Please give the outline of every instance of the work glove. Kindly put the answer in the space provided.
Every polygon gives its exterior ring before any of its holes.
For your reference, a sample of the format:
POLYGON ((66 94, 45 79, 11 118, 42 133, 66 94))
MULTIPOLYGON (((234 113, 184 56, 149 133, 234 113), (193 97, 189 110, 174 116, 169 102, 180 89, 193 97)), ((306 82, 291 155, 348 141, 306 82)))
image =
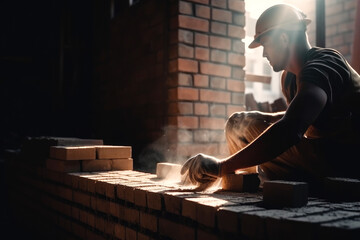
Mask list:
POLYGON ((197 154, 186 161, 183 165, 181 170, 181 174, 188 178, 192 184, 197 185, 202 185, 205 189, 212 184, 216 180, 220 177, 220 160, 214 157, 203 154, 197 154))

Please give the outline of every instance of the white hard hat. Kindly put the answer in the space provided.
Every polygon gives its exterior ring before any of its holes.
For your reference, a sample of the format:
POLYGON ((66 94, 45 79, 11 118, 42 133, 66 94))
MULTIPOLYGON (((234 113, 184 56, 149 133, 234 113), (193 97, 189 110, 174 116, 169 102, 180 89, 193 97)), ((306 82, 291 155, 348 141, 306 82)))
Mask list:
POLYGON ((306 26, 312 21, 306 18, 306 15, 300 10, 293 6, 286 4, 279 4, 271 7, 265 10, 260 16, 256 23, 256 33, 254 37, 254 40, 250 43, 249 48, 255 48, 260 46, 260 37, 272 30, 277 29, 291 30, 293 31, 302 30, 306 30, 306 26))

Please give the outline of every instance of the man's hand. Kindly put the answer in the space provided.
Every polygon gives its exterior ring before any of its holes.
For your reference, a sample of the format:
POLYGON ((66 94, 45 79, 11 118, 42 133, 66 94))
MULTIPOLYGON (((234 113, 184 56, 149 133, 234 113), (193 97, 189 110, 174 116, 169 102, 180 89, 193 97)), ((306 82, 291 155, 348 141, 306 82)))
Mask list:
POLYGON ((184 163, 182 167, 181 172, 182 175, 187 174, 188 177, 192 184, 208 184, 213 182, 220 177, 220 160, 214 157, 203 154, 197 154, 189 159, 184 163))

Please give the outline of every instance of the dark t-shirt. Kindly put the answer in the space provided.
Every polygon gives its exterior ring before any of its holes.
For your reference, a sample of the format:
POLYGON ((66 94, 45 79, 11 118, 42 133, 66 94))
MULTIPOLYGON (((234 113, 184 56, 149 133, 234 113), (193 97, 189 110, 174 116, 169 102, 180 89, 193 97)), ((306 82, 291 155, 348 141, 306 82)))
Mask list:
POLYGON ((309 50, 305 57, 305 64, 301 72, 298 80, 293 73, 287 73, 283 86, 283 92, 289 104, 296 94, 297 90, 297 81, 304 81, 313 83, 323 89, 327 95, 327 102, 324 109, 313 124, 308 130, 307 134, 314 138, 321 137, 331 136, 335 137, 342 132, 347 131, 354 132, 360 124, 360 77, 348 63, 344 57, 337 50, 326 48, 320 48, 314 47, 309 50))

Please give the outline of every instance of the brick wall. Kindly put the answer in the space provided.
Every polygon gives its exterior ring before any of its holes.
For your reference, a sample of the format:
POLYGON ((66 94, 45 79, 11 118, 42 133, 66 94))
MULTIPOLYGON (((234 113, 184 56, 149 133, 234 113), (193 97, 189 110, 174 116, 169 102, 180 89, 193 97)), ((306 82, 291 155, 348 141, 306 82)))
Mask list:
POLYGON ((170 149, 179 157, 188 157, 198 152, 202 152, 214 155, 226 155, 227 151, 224 140, 224 125, 228 116, 235 111, 244 110, 244 72, 243 68, 245 64, 244 47, 242 40, 245 36, 244 28, 245 22, 245 1, 237 0, 222 1, 214 0, 192 0, 190 1, 176 1, 172 7, 176 9, 171 17, 170 34, 169 73, 167 80, 168 92, 168 123, 176 137, 170 139, 170 149))
POLYGON ((6 169, 8 190, 5 195, 9 202, 7 210, 17 220, 10 227, 14 232, 8 231, 15 240, 16 231, 26 231, 23 238, 29 239, 30 230, 36 232, 37 239, 124 239, 128 240, 157 239, 201 240, 206 239, 291 239, 358 239, 360 216, 360 202, 331 202, 315 197, 309 198, 307 205, 300 208, 269 209, 264 207, 262 192, 253 193, 220 191, 204 192, 194 192, 193 188, 180 186, 175 183, 158 181, 156 175, 137 171, 114 171, 69 173, 57 172, 41 167, 36 167, 13 161, 7 161, 6 169))
POLYGON ((122 13, 111 21, 109 46, 98 57, 95 80, 95 88, 99 93, 95 101, 98 135, 107 143, 118 143, 134 146, 134 163, 148 161, 145 149, 154 149, 164 155, 167 161, 183 160, 188 157, 199 152, 215 155, 227 155, 224 133, 224 123, 231 112, 244 110, 244 44, 245 6, 242 0, 224 0, 152 1, 142 1, 122 13))

